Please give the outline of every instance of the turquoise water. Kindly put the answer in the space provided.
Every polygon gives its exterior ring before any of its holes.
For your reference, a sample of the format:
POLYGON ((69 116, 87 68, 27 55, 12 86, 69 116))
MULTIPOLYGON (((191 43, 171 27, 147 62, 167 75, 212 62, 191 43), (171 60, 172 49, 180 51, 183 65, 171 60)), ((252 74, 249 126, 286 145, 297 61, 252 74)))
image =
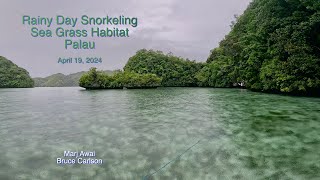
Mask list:
POLYGON ((234 89, 178 88, 166 88, 142 90, 121 90, 87 91, 77 88, 36 88, 32 89, 0 89, 0 179, 118 179, 185 179, 189 180, 240 179, 320 179, 320 98, 293 97, 256 93, 244 90, 234 89), (95 159, 103 159, 103 164, 83 164, 65 165, 57 164, 57 158, 64 158, 64 151, 96 151, 95 159))

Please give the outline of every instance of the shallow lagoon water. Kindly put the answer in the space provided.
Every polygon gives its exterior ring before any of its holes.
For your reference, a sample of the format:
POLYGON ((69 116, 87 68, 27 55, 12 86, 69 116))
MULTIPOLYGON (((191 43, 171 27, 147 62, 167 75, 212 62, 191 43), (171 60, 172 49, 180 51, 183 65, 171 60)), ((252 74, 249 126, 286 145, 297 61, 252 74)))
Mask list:
POLYGON ((320 179, 320 98, 282 96, 258 93, 237 89, 181 88, 163 88, 143 90, 118 90, 86 91, 80 88, 35 88, 33 89, 0 89, 0 179, 108 179, 185 179, 189 180, 240 179, 320 179), (57 165, 56 158, 62 158, 65 150, 76 151, 96 151, 96 157, 104 161, 103 165, 57 165))

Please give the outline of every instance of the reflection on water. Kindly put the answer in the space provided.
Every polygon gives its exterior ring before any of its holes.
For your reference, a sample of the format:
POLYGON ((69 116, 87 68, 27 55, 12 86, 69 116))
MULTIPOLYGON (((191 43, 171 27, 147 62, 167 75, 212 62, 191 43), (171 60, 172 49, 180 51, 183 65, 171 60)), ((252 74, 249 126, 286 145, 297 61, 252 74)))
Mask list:
POLYGON ((320 99, 314 98, 293 97, 255 93, 244 90, 230 89, 183 88, 165 88, 142 90, 124 90, 84 91, 79 88, 37 88, 33 89, 0 89, 0 179, 192 179, 320 179, 320 99), (96 151, 96 157, 104 160, 104 165, 56 165, 56 157, 62 157, 65 150, 78 151, 96 151))

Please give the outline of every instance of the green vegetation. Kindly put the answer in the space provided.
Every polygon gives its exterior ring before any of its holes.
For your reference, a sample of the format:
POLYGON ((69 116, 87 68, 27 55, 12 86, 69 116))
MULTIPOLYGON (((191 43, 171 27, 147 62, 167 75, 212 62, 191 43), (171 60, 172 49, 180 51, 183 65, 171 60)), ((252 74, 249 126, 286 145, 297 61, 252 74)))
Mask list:
POLYGON ((30 88, 34 86, 34 82, 29 75, 29 73, 24 69, 19 67, 9 60, 4 57, 0 56, 0 88, 30 88))
POLYGON ((133 57, 131 57, 125 66, 123 72, 119 71, 112 76, 109 76, 102 72, 98 71, 94 68, 93 68, 87 73, 83 75, 80 79, 80 86, 89 89, 108 89, 131 88, 152 88, 162 86, 162 87, 175 86, 173 87, 182 86, 197 86, 198 82, 197 78, 195 77, 196 73, 204 67, 204 63, 197 63, 193 61, 183 59, 179 57, 176 57, 171 54, 166 55, 159 51, 148 50, 142 49, 137 52, 133 57))
POLYGON ((199 86, 224 87, 233 87, 241 82, 245 84, 246 88, 257 91, 276 92, 299 94, 319 94, 320 90, 320 1, 316 0, 254 0, 242 16, 240 16, 232 26, 232 30, 220 44, 220 46, 212 51, 210 56, 207 61, 208 65, 197 74, 197 79, 200 81, 199 86))
POLYGON ((80 79, 79 84, 80 86, 85 88, 88 89, 112 89, 133 88, 155 88, 161 85, 161 81, 162 79, 153 74, 141 74, 130 72, 123 72, 119 71, 113 74, 114 75, 109 75, 106 73, 102 71, 97 71, 96 68, 91 68, 89 72, 84 74, 80 79))
POLYGON ((197 86, 198 82, 195 76, 197 72, 201 70, 204 65, 203 63, 196 63, 195 61, 185 60, 179 57, 174 56, 171 54, 166 55, 159 51, 148 50, 142 49, 137 52, 133 57, 131 57, 125 66, 124 69, 125 72, 133 72, 141 74, 149 74, 147 73, 155 74, 163 79, 161 85, 166 87, 167 86, 197 86))
MULTIPOLYGON (((56 74, 43 78, 33 78, 35 82, 35 86, 38 87, 74 87, 79 86, 79 80, 82 75, 86 73, 85 71, 81 71, 83 72, 73 73, 75 74, 65 75, 60 73, 56 74)), ((114 72, 112 71, 104 71, 104 73, 111 74, 114 72)))
MULTIPOLYGON (((150 74, 154 74, 162 79, 161 86, 190 86, 213 87, 244 87, 250 90, 268 92, 297 94, 310 95, 319 95, 320 89, 320 1, 316 0, 254 0, 241 17, 236 17, 236 21, 232 23, 232 30, 220 43, 219 47, 213 49, 206 63, 198 63, 177 57, 170 54, 166 55, 159 51, 147 50, 144 49, 137 52, 134 56, 130 58, 124 68, 124 73, 133 73, 134 76, 150 74)), ((100 84, 96 82, 90 85, 101 87, 119 87, 117 86, 100 84)), ((93 80, 86 79, 92 83, 93 80)))

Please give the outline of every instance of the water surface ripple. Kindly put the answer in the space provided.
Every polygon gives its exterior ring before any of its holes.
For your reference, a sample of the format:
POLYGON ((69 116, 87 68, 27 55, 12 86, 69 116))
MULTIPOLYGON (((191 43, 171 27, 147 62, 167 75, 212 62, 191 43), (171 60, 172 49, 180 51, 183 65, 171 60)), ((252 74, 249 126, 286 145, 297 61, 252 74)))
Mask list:
POLYGON ((293 97, 256 93, 244 90, 234 89, 186 88, 165 88, 142 90, 121 90, 85 91, 79 88, 36 88, 32 89, 0 89, 0 180, 19 179, 114 179, 118 180, 135 179, 165 179, 208 180, 241 179, 245 180, 270 179, 320 179, 320 98, 293 97), (105 160, 103 165, 56 165, 56 157, 62 157, 65 150, 82 151, 80 150, 96 151, 96 157, 105 160))

